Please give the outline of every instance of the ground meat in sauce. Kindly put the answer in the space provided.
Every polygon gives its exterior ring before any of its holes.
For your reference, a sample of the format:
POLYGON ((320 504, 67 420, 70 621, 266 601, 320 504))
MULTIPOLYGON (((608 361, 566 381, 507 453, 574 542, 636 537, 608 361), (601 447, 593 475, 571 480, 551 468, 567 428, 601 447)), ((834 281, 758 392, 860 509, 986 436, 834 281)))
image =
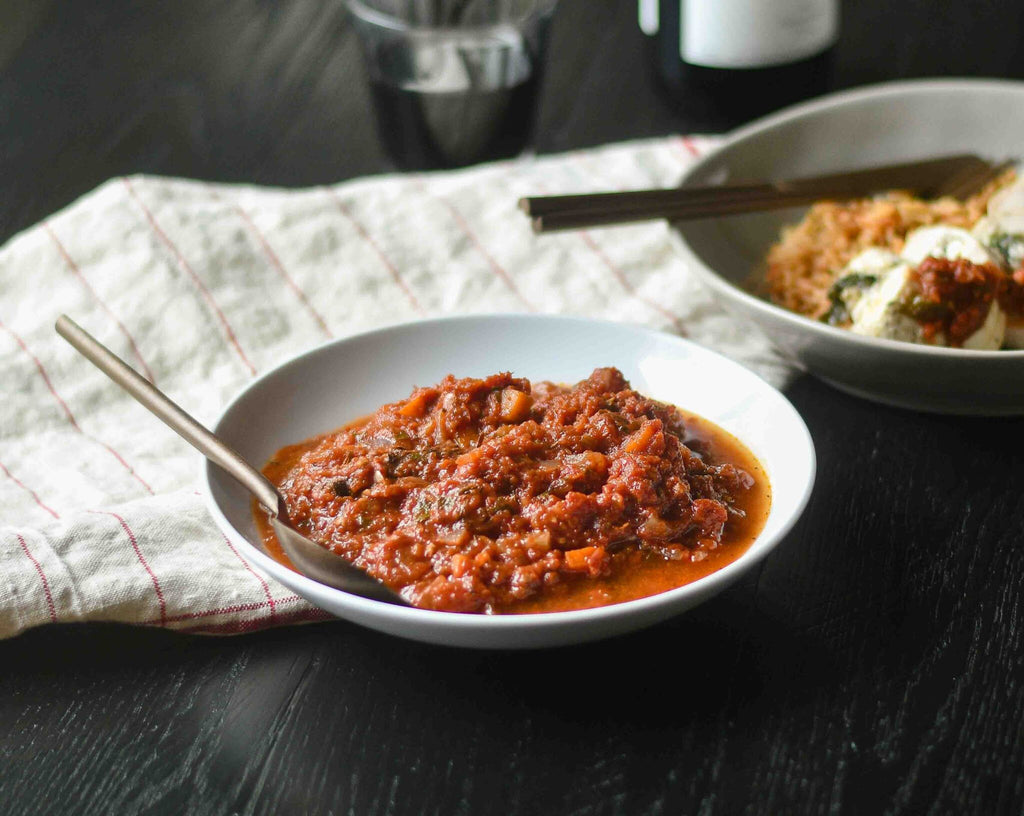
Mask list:
POLYGON ((719 545, 728 518, 741 513, 734 500, 753 485, 753 478, 735 465, 710 463, 685 444, 688 432, 679 411, 634 392, 617 369, 601 368, 571 389, 499 374, 483 379, 446 378, 436 386, 416 389, 407 400, 382 407, 364 423, 324 437, 302 455, 280 484, 293 520, 299 529, 378 576, 417 606, 454 611, 492 612, 538 594, 544 587, 580 576, 605 576, 614 568, 616 553, 633 548, 670 560, 699 560, 719 545))

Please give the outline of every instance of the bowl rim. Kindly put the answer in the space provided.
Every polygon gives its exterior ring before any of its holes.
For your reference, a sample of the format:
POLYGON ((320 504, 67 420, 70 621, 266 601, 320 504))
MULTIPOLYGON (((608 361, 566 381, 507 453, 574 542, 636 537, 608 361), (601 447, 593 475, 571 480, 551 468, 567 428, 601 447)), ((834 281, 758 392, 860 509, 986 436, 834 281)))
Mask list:
MULTIPOLYGON (((809 331, 826 341, 833 341, 911 357, 1000 361, 1016 361, 1024 359, 1024 350, 976 350, 919 344, 862 335, 821 322, 783 308, 751 293, 721 275, 701 259, 675 224, 669 223, 667 227, 677 249, 702 281, 724 297, 734 299, 765 317, 783 321, 795 329, 809 331)), ((908 94, 926 94, 971 90, 1001 90, 1018 92, 1024 102, 1024 81, 1008 79, 957 78, 945 79, 923 78, 880 83, 832 93, 786 108, 731 131, 722 142, 702 156, 684 172, 678 183, 685 187, 723 152, 788 122, 813 116, 861 101, 908 94)))
MULTIPOLYGON (((315 581, 282 565, 241 534, 227 518, 213 495, 211 474, 217 471, 216 466, 204 458, 200 460, 200 492, 208 510, 222 533, 244 548, 262 569, 273 577, 285 571, 289 581, 302 587, 303 591, 296 590, 306 601, 323 593, 340 598, 359 612, 383 617, 395 622, 452 627, 459 630, 542 630, 612 619, 638 616, 664 606, 673 606, 692 594, 715 592, 725 587, 772 552, 789 533, 806 510, 816 481, 817 461, 813 440, 803 418, 784 394, 744 365, 686 338, 634 324, 569 315, 503 312, 447 316, 401 322, 331 340, 290 356, 242 386, 227 403, 212 425, 213 433, 220 433, 220 424, 251 391, 286 368, 334 348, 343 348, 345 344, 401 330, 499 319, 532 322, 570 323, 626 330, 660 341, 678 342, 692 351, 715 358, 717 364, 740 369, 778 399, 782 408, 791 414, 800 444, 806 454, 807 472, 792 512, 780 522, 778 530, 766 540, 759 534, 744 553, 720 569, 690 583, 652 595, 614 604, 570 611, 520 614, 489 615, 431 610, 399 606, 350 594, 315 581)), ((776 506, 773 487, 773 502, 765 525, 770 521, 776 506)))

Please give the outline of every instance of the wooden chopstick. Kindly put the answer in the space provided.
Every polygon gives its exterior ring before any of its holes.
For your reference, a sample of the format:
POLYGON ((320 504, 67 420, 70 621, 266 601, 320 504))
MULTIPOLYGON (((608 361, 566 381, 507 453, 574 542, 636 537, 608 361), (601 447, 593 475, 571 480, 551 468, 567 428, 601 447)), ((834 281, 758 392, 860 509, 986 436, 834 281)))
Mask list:
POLYGON ((533 217, 531 223, 535 232, 540 233, 562 230, 625 224, 657 219, 680 220, 715 217, 805 205, 821 200, 821 196, 805 194, 792 194, 784 195, 776 193, 738 198, 702 201, 672 206, 655 204, 638 206, 631 210, 618 210, 602 211, 594 210, 554 212, 533 217))
POLYGON ((557 196, 521 198, 518 206, 529 215, 535 232, 609 225, 662 218, 680 220, 689 218, 710 217, 803 205, 825 198, 850 198, 890 189, 903 189, 924 195, 936 190, 951 178, 966 178, 991 172, 993 165, 973 154, 958 155, 827 175, 763 183, 557 196))

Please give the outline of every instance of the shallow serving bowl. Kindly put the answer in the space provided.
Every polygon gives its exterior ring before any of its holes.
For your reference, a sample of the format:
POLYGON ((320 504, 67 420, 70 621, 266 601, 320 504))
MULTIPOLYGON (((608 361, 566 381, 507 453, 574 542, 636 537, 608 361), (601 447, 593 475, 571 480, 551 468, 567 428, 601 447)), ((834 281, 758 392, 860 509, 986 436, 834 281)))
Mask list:
POLYGON ((655 596, 597 609, 543 614, 492 616, 441 612, 399 607, 350 595, 303 577, 267 556, 259 546, 248 494, 216 466, 203 465, 203 489, 210 511, 221 529, 270 575, 312 603, 340 617, 385 632, 427 642, 481 648, 524 648, 560 645, 606 637, 649 625, 692 607, 722 590, 767 555, 797 520, 808 499, 815 471, 814 449, 806 427, 790 403, 768 384, 740 365, 677 337, 626 325, 572 318, 508 315, 452 318, 406 324, 332 342, 296 357, 252 382, 232 401, 213 430, 252 462, 262 464, 281 447, 333 429, 409 394, 413 386, 432 384, 447 375, 480 376, 506 370, 531 379, 575 382, 588 376, 595 366, 618 366, 638 391, 714 421, 745 443, 765 467, 773 492, 771 512, 761 535, 740 559, 694 583, 655 596))
MULTIPOLYGON (((734 132, 723 144, 692 167, 682 181, 685 185, 806 176, 968 151, 992 159, 1020 158, 1024 141, 1024 82, 983 80, 947 80, 891 83, 829 96, 785 110, 734 132)), ((783 225, 799 221, 803 210, 789 210, 677 224, 669 231, 680 253, 728 309, 758 325, 778 347, 812 373, 846 391, 892 405, 946 413, 1006 415, 1024 414, 1024 351, 979 352, 918 345, 860 336, 789 312, 749 293, 750 279, 783 225)))

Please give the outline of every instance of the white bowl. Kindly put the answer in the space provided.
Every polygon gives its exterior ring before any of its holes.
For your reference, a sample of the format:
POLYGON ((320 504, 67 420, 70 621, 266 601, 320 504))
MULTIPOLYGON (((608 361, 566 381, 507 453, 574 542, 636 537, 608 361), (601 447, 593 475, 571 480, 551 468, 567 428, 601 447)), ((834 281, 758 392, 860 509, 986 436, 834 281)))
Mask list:
POLYGON ((791 404, 768 384, 738 364, 680 338, 627 325, 562 317, 502 315, 440 319, 401 325, 335 341, 298 356, 252 382, 230 404, 213 430, 250 461, 260 465, 281 447, 330 430, 409 394, 413 386, 433 384, 447 374, 482 376, 504 370, 532 379, 577 382, 599 366, 617 365, 638 391, 711 419, 743 441, 765 467, 773 492, 771 511, 762 533, 744 555, 719 571, 686 586, 628 603, 579 611, 525 615, 486 616, 404 608, 353 596, 296 574, 263 553, 251 514, 249 495, 220 469, 207 463, 203 469, 203 490, 211 513, 225 534, 266 572, 315 605, 342 618, 388 633, 426 642, 483 648, 528 648, 574 643, 614 635, 649 625, 694 606, 723 589, 767 555, 797 520, 809 497, 815 470, 814 450, 807 428, 791 404))
MULTIPOLYGON (((832 95, 785 110, 734 132, 723 144, 692 167, 683 179, 684 186, 744 180, 796 177, 969 151, 993 159, 1024 158, 1024 82, 983 80, 901 81, 832 95)), ((946 413, 994 415, 1024 414, 1024 351, 984 352, 925 346, 860 336, 790 312, 750 294, 744 287, 783 225, 799 221, 803 210, 790 210, 676 224, 669 232, 688 265, 711 288, 726 308, 759 326, 778 347, 812 373, 846 391, 897 406, 946 413)))

